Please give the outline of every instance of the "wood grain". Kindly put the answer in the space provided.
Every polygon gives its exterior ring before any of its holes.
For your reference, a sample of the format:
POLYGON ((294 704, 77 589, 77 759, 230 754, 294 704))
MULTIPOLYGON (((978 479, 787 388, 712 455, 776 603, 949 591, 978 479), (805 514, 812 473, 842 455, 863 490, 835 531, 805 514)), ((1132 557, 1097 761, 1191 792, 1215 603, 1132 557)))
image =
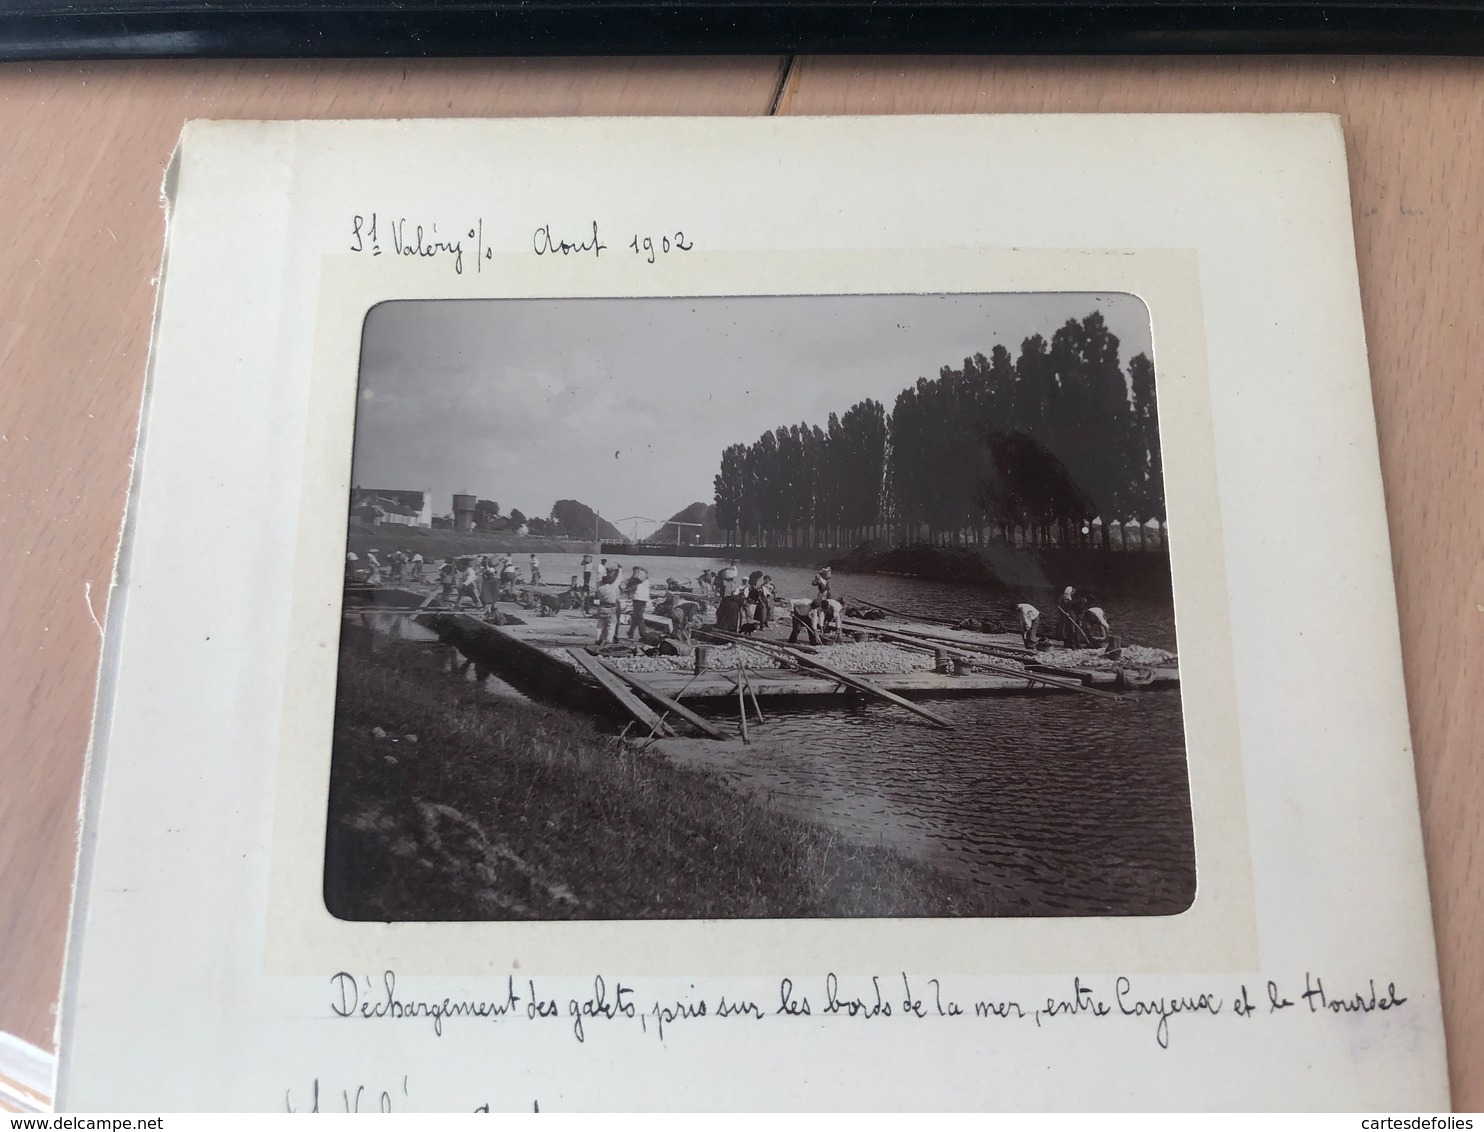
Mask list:
POLYGON ((333 117, 657 113, 765 114, 777 95, 779 113, 1327 111, 1342 114, 1348 142, 1363 301, 1371 358, 1456 1108, 1484 1110, 1484 715, 1477 689, 1484 656, 1484 479, 1479 460, 1484 412, 1484 61, 1440 59, 798 59, 778 92, 782 60, 98 64, 0 67, 0 198, 9 221, 0 296, 0 617, 0 982, 0 1026, 49 1047, 72 861, 77 793, 100 643, 83 591, 90 584, 96 606, 110 574, 135 430, 162 230, 157 192, 162 168, 185 117, 333 117))

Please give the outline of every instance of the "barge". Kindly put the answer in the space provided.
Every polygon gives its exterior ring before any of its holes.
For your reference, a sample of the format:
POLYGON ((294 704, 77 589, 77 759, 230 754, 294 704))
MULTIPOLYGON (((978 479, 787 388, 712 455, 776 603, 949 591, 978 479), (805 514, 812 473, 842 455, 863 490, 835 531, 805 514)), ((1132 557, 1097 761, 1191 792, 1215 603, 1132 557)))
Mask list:
POLYGON ((641 641, 621 637, 612 645, 596 647, 597 621, 578 608, 539 613, 539 604, 501 603, 498 613, 458 611, 444 606, 434 591, 415 586, 347 589, 346 613, 359 608, 409 616, 470 658, 517 684, 590 710, 618 711, 658 734, 673 734, 672 719, 709 735, 711 728, 684 704, 716 707, 735 702, 740 715, 762 715, 761 702, 795 701, 818 707, 843 697, 876 696, 942 727, 950 723, 915 701, 940 697, 1037 694, 1082 694, 1106 698, 1143 690, 1179 687, 1178 660, 1171 654, 1135 646, 1109 650, 1026 650, 1019 634, 973 631, 870 610, 844 619, 821 644, 790 641, 791 619, 786 615, 747 634, 723 633, 712 623, 695 625, 690 642, 667 639, 669 620, 649 614, 641 641))

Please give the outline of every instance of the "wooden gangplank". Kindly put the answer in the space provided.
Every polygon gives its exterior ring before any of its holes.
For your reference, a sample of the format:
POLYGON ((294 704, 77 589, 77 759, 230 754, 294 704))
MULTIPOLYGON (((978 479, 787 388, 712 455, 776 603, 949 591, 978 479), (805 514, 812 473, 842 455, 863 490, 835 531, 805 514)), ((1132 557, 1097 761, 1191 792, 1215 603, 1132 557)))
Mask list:
POLYGON ((570 648, 565 651, 580 667, 590 675, 640 724, 650 729, 651 733, 671 737, 675 733, 657 714, 635 696, 618 678, 611 669, 580 648, 570 648))
POLYGON ((863 677, 844 672, 798 649, 785 645, 732 634, 712 628, 708 633, 775 655, 785 655, 799 666, 823 672, 844 685, 877 697, 897 705, 944 729, 953 729, 953 725, 949 720, 875 684, 863 677))
POLYGON ((633 674, 620 670, 600 658, 589 658, 594 660, 615 677, 688 722, 704 734, 713 739, 725 739, 727 736, 708 721, 680 703, 633 674))

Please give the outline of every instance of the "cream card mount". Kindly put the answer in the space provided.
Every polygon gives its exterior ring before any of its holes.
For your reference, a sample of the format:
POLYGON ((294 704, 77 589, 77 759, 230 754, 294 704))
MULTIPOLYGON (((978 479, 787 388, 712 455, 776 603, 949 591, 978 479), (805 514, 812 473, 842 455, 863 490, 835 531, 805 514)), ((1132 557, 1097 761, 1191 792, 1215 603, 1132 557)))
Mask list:
POLYGON ((188 124, 167 183, 170 221, 141 448, 107 634, 62 1023, 61 1103, 77 1108, 283 1108, 360 1085, 400 1108, 1230 1107, 1439 1109, 1447 1103, 1440 1016, 1339 123, 1324 116, 1187 116, 188 124))

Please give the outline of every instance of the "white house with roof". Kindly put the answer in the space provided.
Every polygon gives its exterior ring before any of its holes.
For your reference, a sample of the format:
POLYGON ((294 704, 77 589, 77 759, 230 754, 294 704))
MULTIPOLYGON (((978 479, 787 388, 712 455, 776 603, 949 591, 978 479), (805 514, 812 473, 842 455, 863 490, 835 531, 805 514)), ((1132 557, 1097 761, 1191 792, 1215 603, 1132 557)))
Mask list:
POLYGON ((432 490, 388 489, 377 489, 354 487, 351 494, 351 516, 369 525, 392 525, 432 527, 432 490))

